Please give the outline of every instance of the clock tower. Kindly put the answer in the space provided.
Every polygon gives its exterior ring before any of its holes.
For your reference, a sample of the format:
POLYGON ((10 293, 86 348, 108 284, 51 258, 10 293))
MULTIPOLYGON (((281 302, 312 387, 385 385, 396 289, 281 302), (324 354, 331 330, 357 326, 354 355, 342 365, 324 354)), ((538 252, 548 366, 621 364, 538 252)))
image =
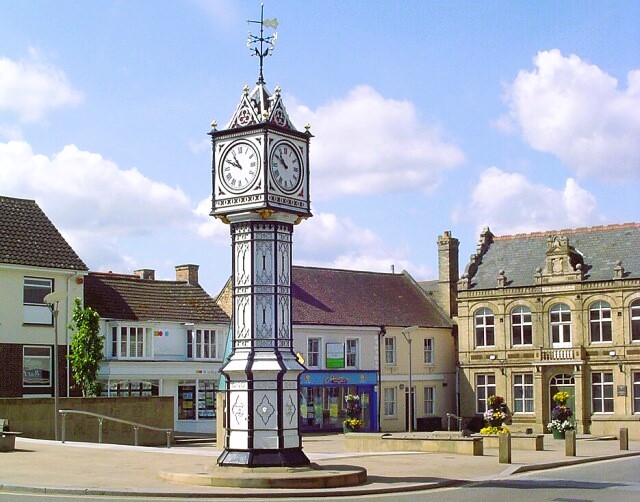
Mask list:
POLYGON ((273 51, 276 35, 264 36, 265 28, 277 28, 277 20, 265 20, 262 15, 260 21, 248 21, 260 25, 260 36, 249 35, 249 48, 260 59, 260 76, 252 91, 245 85, 238 107, 224 129, 218 130, 214 121, 210 134, 212 141, 212 176, 213 190, 211 215, 230 225, 232 249, 233 335, 233 352, 221 371, 227 379, 224 450, 218 459, 219 466, 270 467, 276 466, 293 467, 309 465, 309 460, 303 452, 299 428, 299 375, 304 369, 293 351, 291 302, 292 241, 294 225, 311 216, 309 193, 309 128, 299 132, 291 123, 277 86, 273 95, 267 90, 263 76, 263 59, 273 51))

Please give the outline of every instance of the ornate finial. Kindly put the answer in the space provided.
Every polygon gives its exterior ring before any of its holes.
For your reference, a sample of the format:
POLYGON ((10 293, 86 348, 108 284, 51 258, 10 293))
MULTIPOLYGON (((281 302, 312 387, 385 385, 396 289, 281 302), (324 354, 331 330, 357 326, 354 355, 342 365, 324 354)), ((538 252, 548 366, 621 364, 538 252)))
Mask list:
POLYGON ((211 129, 212 131, 216 131, 217 129, 217 121, 213 120, 210 125, 211 125, 211 129))
POLYGON ((276 96, 280 96, 281 92, 281 88, 280 86, 276 86, 274 90, 274 92, 276 96))
POLYGON ((310 123, 306 123, 304 127, 306 133, 309 134, 310 134, 310 130, 311 126, 310 123))
POLYGON ((259 78, 257 83, 260 84, 264 83, 263 72, 263 61, 265 57, 272 54, 277 38, 277 31, 267 37, 264 36, 264 27, 268 28, 277 29, 278 23, 277 18, 271 19, 264 19, 263 15, 264 5, 261 3, 261 16, 260 21, 247 20, 248 23, 253 23, 260 24, 260 35, 256 36, 249 32, 248 35, 247 46, 250 50, 251 54, 259 57, 259 78))
POLYGON ((248 95, 250 90, 250 88, 246 83, 243 88, 243 93, 244 95, 248 95))

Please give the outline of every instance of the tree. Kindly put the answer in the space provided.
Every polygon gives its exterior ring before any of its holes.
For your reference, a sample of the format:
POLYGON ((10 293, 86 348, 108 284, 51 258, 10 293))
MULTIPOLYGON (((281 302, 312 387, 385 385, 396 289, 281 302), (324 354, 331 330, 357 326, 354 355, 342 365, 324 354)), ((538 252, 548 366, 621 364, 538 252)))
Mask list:
POLYGON ((99 333, 99 314, 90 307, 83 308, 80 298, 75 298, 72 321, 69 327, 73 332, 70 351, 67 357, 70 362, 74 381, 82 390, 83 396, 96 396, 99 391, 99 385, 97 381, 97 374, 103 355, 104 342, 99 333))

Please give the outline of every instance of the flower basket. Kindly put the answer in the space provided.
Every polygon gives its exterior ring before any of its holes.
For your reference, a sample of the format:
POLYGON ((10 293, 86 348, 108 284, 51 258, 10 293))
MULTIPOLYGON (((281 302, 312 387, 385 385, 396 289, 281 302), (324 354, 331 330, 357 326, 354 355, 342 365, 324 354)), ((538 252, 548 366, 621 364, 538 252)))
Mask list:
POLYGON ((553 438, 556 439, 565 439, 566 432, 564 431, 554 429, 552 430, 553 438))

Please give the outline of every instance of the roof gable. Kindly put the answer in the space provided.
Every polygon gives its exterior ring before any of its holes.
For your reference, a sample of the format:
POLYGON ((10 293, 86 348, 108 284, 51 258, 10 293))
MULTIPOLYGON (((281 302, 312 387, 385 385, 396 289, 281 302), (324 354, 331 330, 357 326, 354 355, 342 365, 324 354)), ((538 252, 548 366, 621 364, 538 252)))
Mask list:
POLYGON ((547 269, 553 254, 549 247, 549 243, 556 238, 566 239, 567 249, 567 256, 572 257, 573 269, 579 273, 574 280, 589 282, 613 280, 617 273, 624 279, 640 277, 640 223, 625 224, 561 230, 502 236, 491 236, 488 242, 482 242, 481 252, 474 256, 469 264, 462 282, 468 281, 468 289, 493 289, 498 287, 498 277, 503 276, 504 285, 509 288, 536 285, 536 274, 544 275, 550 273, 547 269), (622 268, 622 272, 616 272, 619 263, 622 268))
POLYGON ((142 321, 194 322, 202 323, 229 324, 229 318, 201 286, 179 281, 146 280, 134 275, 127 275, 90 272, 86 278, 84 290, 85 304, 96 310, 102 318, 142 321))
POLYGON ((292 272, 293 324, 331 325, 338 326, 408 326, 417 325, 425 327, 451 327, 451 322, 408 274, 394 274, 294 266, 292 272))
POLYGON ((85 271, 89 269, 71 247, 35 201, 0 196, 0 263, 37 267, 85 271))

